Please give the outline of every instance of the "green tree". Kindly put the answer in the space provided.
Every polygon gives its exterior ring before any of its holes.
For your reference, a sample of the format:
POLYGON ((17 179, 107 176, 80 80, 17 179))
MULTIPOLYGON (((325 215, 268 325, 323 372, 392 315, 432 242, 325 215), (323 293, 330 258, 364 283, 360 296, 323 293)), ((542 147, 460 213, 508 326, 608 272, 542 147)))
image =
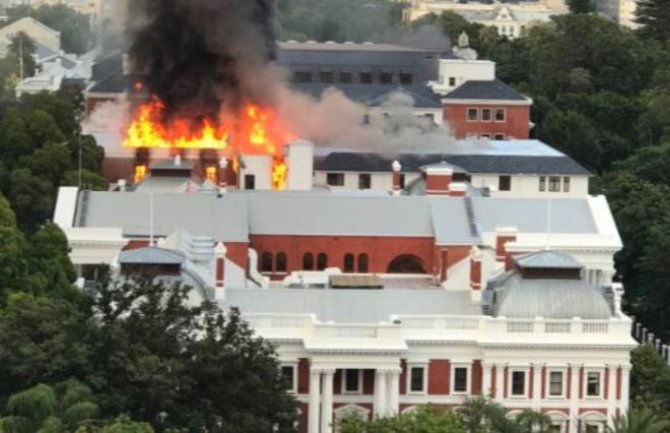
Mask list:
POLYGON ((632 351, 631 358, 632 365, 630 389, 631 402, 637 407, 647 408, 656 413, 667 413, 670 409, 670 368, 665 361, 658 353, 654 347, 648 344, 644 344, 632 351))
POLYGON ((608 433, 660 433, 667 432, 670 427, 670 421, 662 419, 662 417, 646 409, 634 409, 626 415, 614 420, 614 426, 606 428, 608 433))
POLYGON ((537 134, 540 139, 565 152, 574 158, 586 167, 592 169, 597 169, 601 168, 603 153, 603 149, 598 137, 598 132, 588 119, 576 112, 572 111, 565 112, 557 109, 552 109, 544 118, 540 126, 537 134))
POLYGON ((636 22, 641 25, 640 33, 646 37, 652 38, 661 41, 670 41, 670 2, 667 0, 639 0, 637 3, 636 18, 636 22))
POLYGON ((296 412, 295 401, 285 392, 274 350, 268 343, 256 337, 234 309, 226 315, 213 305, 191 307, 186 304, 190 288, 179 285, 166 285, 146 277, 104 285, 96 299, 95 310, 101 324, 96 338, 93 362, 96 374, 90 379, 98 389, 104 414, 128 413, 133 419, 149 422, 158 429, 173 428, 186 428, 190 431, 233 432, 272 431, 274 426, 281 432, 293 431, 296 412))
POLYGON ((134 422, 127 417, 123 416, 118 418, 110 424, 102 429, 100 433, 154 433, 154 431, 148 423, 144 423, 134 422))
POLYGON ((90 368, 90 348, 88 342, 92 330, 89 318, 81 309, 68 301, 51 298, 35 297, 25 294, 14 294, 9 297, 6 308, 0 311, 0 396, 5 396, 42 383, 52 384, 67 380, 72 377, 82 377, 90 368))
POLYGON ((35 50, 35 43, 25 32, 20 32, 11 39, 9 50, 10 55, 22 61, 23 63, 18 65, 24 69, 17 72, 22 73, 24 78, 33 76, 35 72, 36 66, 35 60, 32 55, 35 50))
POLYGON ((347 414, 340 419, 338 423, 338 428, 340 433, 454 433, 463 433, 464 431, 459 418, 454 412, 448 411, 439 411, 430 406, 420 406, 414 411, 393 417, 376 418, 373 420, 367 420, 354 413, 347 414))
POLYGON ((64 433, 92 423, 99 417, 99 409, 89 388, 75 380, 69 380, 53 387, 43 384, 39 384, 31 388, 12 395, 8 400, 6 416, 0 419, 0 433, 64 433))

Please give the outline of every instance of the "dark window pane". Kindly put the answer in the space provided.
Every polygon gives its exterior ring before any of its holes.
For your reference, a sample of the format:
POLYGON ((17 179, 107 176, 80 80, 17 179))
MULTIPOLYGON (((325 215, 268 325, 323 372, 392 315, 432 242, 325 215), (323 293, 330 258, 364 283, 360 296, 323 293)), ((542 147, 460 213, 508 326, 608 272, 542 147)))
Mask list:
POLYGON ((320 72, 319 77, 320 82, 323 83, 333 83, 334 81, 334 77, 332 72, 320 72))
POLYGON ((346 254, 344 257, 344 272, 350 273, 354 272, 354 255, 352 254, 346 254))
POLYGON ((366 72, 361 72, 359 75, 361 85, 362 84, 372 84, 372 73, 366 72))
POLYGON ((389 73, 384 72, 380 73, 380 83, 383 84, 392 84, 393 79, 393 75, 390 73, 389 73))
POLYGON ((424 368, 420 367, 412 367, 410 374, 411 374, 410 381, 410 391, 415 392, 424 392, 424 368))
POLYGON ((314 268, 314 257, 312 253, 305 253, 303 257, 303 270, 313 270, 314 268))
POLYGON ((279 272, 286 272, 287 268, 287 258, 285 253, 281 252, 277 254, 276 261, 276 271, 279 272))
POLYGON ((468 371, 467 368, 455 368, 454 375, 454 390, 457 392, 466 392, 467 390, 468 377, 467 376, 468 371))
POLYGON ((525 372, 521 372, 517 371, 512 373, 512 395, 518 396, 521 395, 525 395, 525 372))
POLYGON ((272 272, 273 268, 273 255, 270 253, 265 253, 262 255, 261 266, 261 271, 264 272, 272 272))
POLYGON ((510 191, 511 189, 511 176, 500 176, 499 179, 499 191, 510 191))
POLYGON ((359 189, 363 190, 372 188, 371 187, 371 174, 365 173, 361 173, 363 174, 359 174, 359 189))
POLYGON ((367 273, 368 271, 368 255, 363 253, 358 256, 358 272, 361 273, 367 273))
POLYGON ((402 85, 411 85, 413 81, 413 77, 411 73, 401 73, 400 76, 400 81, 402 85))
POLYGON ((561 396, 563 392, 563 372, 550 372, 550 396, 561 396))
POLYGON ((291 366, 283 366, 281 370, 281 372, 284 383, 285 388, 291 390, 293 389, 294 381, 294 368, 291 366))
POLYGON ((247 190, 254 190, 255 188, 255 175, 251 174, 246 174, 244 180, 244 188, 247 190))
POLYGON ((331 186, 343 186, 344 184, 344 173, 327 173, 327 184, 331 186))
POLYGON ((312 82, 312 73, 307 71, 296 71, 293 76, 293 81, 296 83, 308 83, 312 82))
POLYGON ((345 391, 350 392, 358 392, 360 389, 360 383, 359 370, 353 369, 346 369, 345 372, 345 391))
POLYGON ((342 83, 352 83, 353 81, 353 74, 350 72, 341 72, 339 75, 339 81, 342 83))
POLYGON ((317 270, 321 271, 327 268, 328 266, 328 258, 326 254, 324 253, 319 253, 317 259, 317 270))

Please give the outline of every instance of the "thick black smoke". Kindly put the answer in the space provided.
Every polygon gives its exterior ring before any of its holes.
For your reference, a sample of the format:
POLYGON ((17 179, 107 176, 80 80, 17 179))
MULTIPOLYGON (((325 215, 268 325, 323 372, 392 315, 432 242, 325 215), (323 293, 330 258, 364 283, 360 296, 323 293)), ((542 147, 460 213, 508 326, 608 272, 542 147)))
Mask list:
POLYGON ((129 57, 134 70, 140 75, 147 91, 161 99, 166 105, 168 116, 188 117, 193 119, 216 114, 221 108, 234 107, 249 100, 256 100, 263 95, 248 94, 253 87, 244 81, 253 79, 255 71, 265 67, 276 55, 274 24, 274 0, 129 0, 128 17, 129 57))

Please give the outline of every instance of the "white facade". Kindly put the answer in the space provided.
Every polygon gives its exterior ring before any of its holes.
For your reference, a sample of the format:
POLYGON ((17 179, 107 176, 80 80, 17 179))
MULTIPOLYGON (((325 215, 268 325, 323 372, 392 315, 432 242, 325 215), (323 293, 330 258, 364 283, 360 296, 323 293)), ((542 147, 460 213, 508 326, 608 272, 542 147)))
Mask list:
POLYGON ((35 42, 47 48, 52 51, 57 53, 61 51, 60 32, 56 31, 34 19, 29 17, 25 17, 13 23, 0 28, 0 57, 7 57, 9 47, 12 39, 20 33, 24 33, 28 36, 35 42))
POLYGON ((497 2, 489 3, 461 3, 453 1, 437 0, 414 0, 411 6, 405 13, 405 19, 411 22, 431 13, 438 15, 447 11, 451 11, 460 14, 469 21, 496 28, 500 36, 506 36, 511 39, 522 36, 529 28, 538 23, 549 21, 549 16, 561 13, 568 13, 564 1, 556 1, 529 3, 501 3, 497 2))
POLYGON ((569 198, 586 197, 589 193, 589 177, 584 175, 557 175, 553 176, 543 175, 511 175, 507 176, 483 174, 473 174, 471 184, 476 187, 488 188, 492 197, 522 197, 531 198, 536 197, 569 198), (509 177, 509 190, 503 190, 500 189, 503 177, 509 177))
POLYGON ((439 64, 438 81, 429 83, 434 92, 443 96, 450 92, 462 84, 468 81, 494 81, 496 68, 495 62, 484 60, 446 59, 440 59, 439 64))

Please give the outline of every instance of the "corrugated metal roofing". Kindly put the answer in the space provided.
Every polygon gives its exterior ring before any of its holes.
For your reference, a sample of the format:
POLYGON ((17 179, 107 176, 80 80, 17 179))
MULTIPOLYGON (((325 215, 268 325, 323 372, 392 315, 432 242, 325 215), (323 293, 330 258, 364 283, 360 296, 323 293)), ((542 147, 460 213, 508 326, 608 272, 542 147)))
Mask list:
POLYGON ((245 195, 227 194, 220 198, 211 193, 157 193, 87 192, 80 196, 77 216, 75 220, 78 226, 100 228, 121 227, 125 236, 148 236, 151 230, 150 215, 150 203, 153 194, 154 234, 158 236, 166 236, 181 229, 197 235, 208 236, 221 241, 236 242, 247 242, 249 238, 247 208, 245 195))
POLYGON ((598 233, 588 201, 584 199, 562 199, 556 200, 535 198, 531 199, 471 197, 475 220, 480 232, 493 232, 500 227, 516 227, 521 233, 544 233, 548 231, 553 233, 594 234, 598 233), (547 217, 551 212, 551 218, 547 217))
POLYGON ((515 101, 523 101, 528 99, 519 92, 498 79, 489 81, 467 81, 448 94, 444 99, 448 100, 465 99, 477 99, 515 101))
POLYGON ((612 310, 602 293, 590 286, 582 280, 549 280, 538 279, 526 280, 521 278, 517 273, 507 279, 501 286, 496 289, 496 299, 493 312, 495 316, 504 316, 508 318, 514 318, 533 319, 537 317, 543 317, 549 319, 570 319, 576 316, 587 320, 602 319, 608 319, 613 315, 612 310))
POLYGON ((441 289, 424 289, 420 290, 406 289, 358 290, 296 289, 273 289, 269 290, 253 289, 226 289, 226 299, 220 303, 223 308, 237 307, 244 313, 315 314, 319 321, 333 321, 337 323, 376 323, 389 320, 391 315, 416 314, 481 315, 480 309, 477 303, 471 302, 469 291, 448 291, 441 289))
POLYGON ((569 269, 582 269, 584 266, 572 257, 568 255, 553 251, 540 251, 520 256, 515 256, 514 261, 520 268, 536 268, 569 269))
POLYGON ((180 265, 184 263, 185 259, 181 253, 177 251, 154 247, 149 247, 132 250, 122 251, 119 255, 119 264, 140 264, 163 265, 180 265))
POLYGON ((418 197, 341 196, 337 195, 321 194, 264 193, 248 194, 250 231, 254 234, 287 235, 378 236, 417 237, 433 237, 433 231, 430 204, 428 200, 418 197))

